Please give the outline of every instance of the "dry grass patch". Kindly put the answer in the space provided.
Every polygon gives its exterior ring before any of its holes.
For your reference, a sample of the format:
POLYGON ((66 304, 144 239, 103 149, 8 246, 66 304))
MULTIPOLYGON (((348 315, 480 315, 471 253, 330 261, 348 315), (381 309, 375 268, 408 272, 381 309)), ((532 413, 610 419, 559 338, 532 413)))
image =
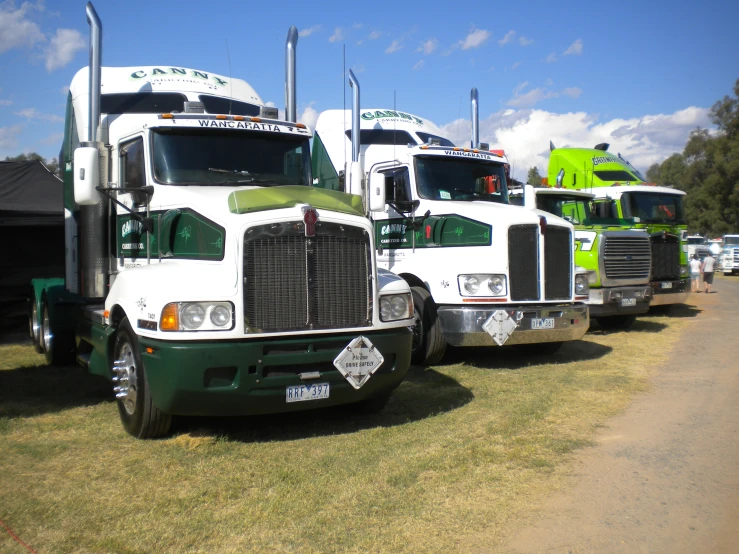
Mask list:
MULTIPOLYGON (((428 369, 414 368, 381 415, 360 417, 348 410, 326 410, 288 416, 230 419, 181 419, 173 439, 141 442, 128 437, 121 428, 108 384, 75 368, 45 368, 30 346, 0 348, 0 518, 40 552, 443 552, 491 547, 508 519, 557 486, 570 452, 591 443, 596 429, 627 404, 635 392, 646 390, 648 373, 664 360, 688 319, 655 316, 642 319, 630 333, 589 333, 583 341, 567 345, 550 360, 494 349, 454 350, 447 364, 428 369)), ((0 552, 23 552, 6 534, 0 532, 0 552)))

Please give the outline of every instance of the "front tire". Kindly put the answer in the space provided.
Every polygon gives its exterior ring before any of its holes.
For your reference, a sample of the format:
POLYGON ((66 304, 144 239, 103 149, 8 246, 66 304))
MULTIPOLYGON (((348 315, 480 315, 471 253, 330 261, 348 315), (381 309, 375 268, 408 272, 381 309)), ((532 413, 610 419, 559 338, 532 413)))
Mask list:
POLYGON ((414 319, 411 363, 418 365, 432 365, 438 363, 443 357, 446 351, 447 345, 442 333, 435 302, 428 291, 424 287, 414 286, 411 290, 414 303, 414 319))
POLYGON ((41 325, 39 319, 39 307, 34 294, 29 307, 29 333, 35 349, 37 353, 43 353, 44 351, 42 344, 41 333, 41 325))
POLYGON ((144 365, 141 360, 137 337, 133 331, 127 318, 123 318, 115 339, 111 371, 121 423, 126 431, 133 436, 140 439, 161 437, 168 434, 172 424, 172 416, 161 411, 154 405, 149 390, 144 365))
POLYGON ((618 315, 616 316, 612 316, 595 318, 596 320, 604 330, 627 330, 633 325, 636 320, 636 315, 618 315))

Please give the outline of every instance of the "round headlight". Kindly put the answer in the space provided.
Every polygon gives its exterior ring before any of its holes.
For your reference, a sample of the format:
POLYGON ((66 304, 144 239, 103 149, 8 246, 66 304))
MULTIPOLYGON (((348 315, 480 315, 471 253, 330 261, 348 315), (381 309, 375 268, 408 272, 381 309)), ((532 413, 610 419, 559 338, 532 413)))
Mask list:
POLYGON ((380 306, 381 316, 382 320, 389 320, 391 316, 391 303, 389 299, 383 296, 380 301, 380 306))
POLYGON ((181 323, 188 329, 197 329, 202 326, 205 318, 205 309, 199 304, 186 304, 181 312, 181 323))
POLYGON ((479 289, 479 280, 474 276, 467 276, 464 280, 464 287, 466 291, 470 294, 476 294, 479 289))
POLYGON ((226 306, 220 305, 216 305, 212 310, 210 314, 210 319, 213 325, 219 327, 223 327, 227 325, 230 321, 231 317, 231 312, 226 306))
POLYGON ((578 275, 575 281, 575 293, 578 295, 583 295, 590 290, 589 288, 586 277, 578 275))
POLYGON ((488 287, 494 295, 498 295, 502 294, 505 290, 504 281, 500 276, 494 276, 489 279, 487 283, 488 287))
POLYGON ((406 299, 402 296, 398 295, 399 296, 393 296, 390 301, 391 309, 391 315, 393 319, 398 319, 407 313, 407 303, 406 299))

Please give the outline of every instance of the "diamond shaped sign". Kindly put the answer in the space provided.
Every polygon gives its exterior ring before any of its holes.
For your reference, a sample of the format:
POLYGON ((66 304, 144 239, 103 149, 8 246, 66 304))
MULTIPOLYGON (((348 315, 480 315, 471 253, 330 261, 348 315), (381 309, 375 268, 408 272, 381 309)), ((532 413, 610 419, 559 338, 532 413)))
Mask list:
POLYGON ((503 310, 496 310, 488 320, 484 323, 482 327, 493 339, 501 347, 508 339, 512 333, 518 326, 518 322, 511 318, 507 312, 503 310))
POLYGON ((382 355, 366 337, 360 336, 352 340, 339 354, 334 361, 334 365, 355 389, 359 389, 368 381, 370 377, 382 364, 384 360, 382 355))

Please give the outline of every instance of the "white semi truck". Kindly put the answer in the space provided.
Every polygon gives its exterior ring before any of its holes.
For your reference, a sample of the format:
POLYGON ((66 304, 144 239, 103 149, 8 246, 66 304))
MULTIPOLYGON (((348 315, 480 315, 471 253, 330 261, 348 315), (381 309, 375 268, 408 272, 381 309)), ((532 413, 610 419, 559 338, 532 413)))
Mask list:
POLYGON ((477 91, 473 89, 473 148, 456 147, 433 123, 407 112, 385 109, 360 109, 358 83, 350 71, 354 92, 352 111, 330 110, 319 115, 313 147, 315 187, 357 193, 366 181, 350 176, 344 164, 360 161, 367 171, 366 182, 374 219, 379 264, 404 278, 412 288, 415 312, 413 362, 432 364, 441 359, 448 344, 458 346, 532 345, 531 351, 554 352, 562 342, 581 338, 589 327, 587 275, 575 276, 573 226, 562 218, 509 205, 505 159, 479 143, 477 131, 477 91))
POLYGON ((720 255, 719 261, 721 269, 725 275, 731 275, 739 271, 739 235, 733 234, 723 235, 723 248, 720 255))
POLYGON ((102 26, 91 3, 86 10, 91 27, 91 64, 77 73, 69 89, 64 142, 60 158, 64 171, 67 259, 65 280, 34 280, 30 314, 31 333, 51 364, 73 358, 96 374, 112 379, 123 426, 139 439, 167 434, 173 415, 244 415, 292 411, 351 403, 369 411, 379 410, 410 367, 412 300, 408 284, 388 271, 377 269, 372 225, 358 196, 312 188, 309 145, 312 132, 296 121, 295 84, 296 29, 291 27, 287 43, 286 121, 280 120, 245 81, 179 66, 100 67, 102 26))

